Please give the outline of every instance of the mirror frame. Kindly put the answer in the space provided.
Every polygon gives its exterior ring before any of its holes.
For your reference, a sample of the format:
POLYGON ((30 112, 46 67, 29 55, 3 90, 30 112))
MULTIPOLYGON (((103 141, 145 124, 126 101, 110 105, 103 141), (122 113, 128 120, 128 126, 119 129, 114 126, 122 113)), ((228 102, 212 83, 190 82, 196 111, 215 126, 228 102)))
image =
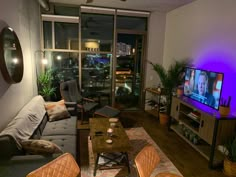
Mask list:
POLYGON ((24 67, 23 56, 21 46, 18 38, 16 34, 5 22, 1 21, 0 22, 0 69, 3 76, 3 77, 7 83, 11 84, 20 83, 23 77, 24 67), (15 44, 17 56, 18 56, 19 64, 18 66, 14 68, 13 74, 11 75, 7 66, 6 59, 4 56, 4 34, 6 30, 8 30, 12 31, 12 33, 15 39, 15 44))

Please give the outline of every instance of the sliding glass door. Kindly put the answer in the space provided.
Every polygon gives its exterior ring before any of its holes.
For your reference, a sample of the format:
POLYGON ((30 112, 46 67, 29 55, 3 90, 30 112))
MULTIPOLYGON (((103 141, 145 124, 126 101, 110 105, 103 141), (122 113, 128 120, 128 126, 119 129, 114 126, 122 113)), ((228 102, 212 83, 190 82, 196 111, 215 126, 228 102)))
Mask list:
POLYGON ((141 89, 142 85, 141 80, 142 65, 143 53, 143 46, 144 36, 139 34, 118 33, 117 36, 116 62, 116 70, 115 74, 116 78, 115 83, 115 104, 118 108, 127 110, 136 110, 140 108, 141 104, 141 89))
POLYGON ((81 70, 82 80, 81 78, 82 88, 85 97, 91 97, 95 99, 102 105, 112 104, 111 103, 112 79, 112 60, 113 42, 114 20, 114 15, 105 14, 82 13, 81 16, 81 70))

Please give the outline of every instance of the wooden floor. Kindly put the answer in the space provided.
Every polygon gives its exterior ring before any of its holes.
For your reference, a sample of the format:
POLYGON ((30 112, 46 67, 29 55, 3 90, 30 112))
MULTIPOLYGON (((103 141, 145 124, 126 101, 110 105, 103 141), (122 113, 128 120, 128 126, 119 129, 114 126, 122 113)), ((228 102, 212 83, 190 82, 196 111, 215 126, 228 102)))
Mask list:
MULTIPOLYGON (((189 145, 176 134, 172 131, 168 131, 167 127, 160 125, 158 119, 144 112, 122 112, 120 118, 121 121, 124 127, 128 128, 129 127, 137 127, 142 126, 152 138, 173 163, 183 175, 185 177, 227 177, 222 173, 222 169, 212 170, 208 168, 208 161, 203 157, 189 145)), ((80 143, 81 141, 80 148, 83 148, 85 144, 84 141, 86 140, 88 132, 85 127, 82 131, 80 143)), ((87 162, 87 156, 84 150, 82 150, 80 162, 87 162)))

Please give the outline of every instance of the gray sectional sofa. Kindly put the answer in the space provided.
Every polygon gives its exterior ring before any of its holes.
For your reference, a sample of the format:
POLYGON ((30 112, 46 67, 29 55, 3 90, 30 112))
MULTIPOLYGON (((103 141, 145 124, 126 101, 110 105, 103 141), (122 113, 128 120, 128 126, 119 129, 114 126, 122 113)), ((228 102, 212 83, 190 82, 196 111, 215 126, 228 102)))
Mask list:
POLYGON ((20 142, 29 139, 36 139, 47 140, 52 142, 59 146, 63 152, 69 152, 76 158, 77 131, 76 127, 77 123, 77 116, 72 116, 68 118, 51 122, 48 121, 48 116, 44 107, 44 99, 40 96, 35 96, 29 103, 25 105, 22 109, 17 115, 0 134, 0 144, 1 148, 0 153, 0 177, 21 177, 25 176, 30 172, 55 158, 61 154, 53 154, 49 156, 37 155, 28 155, 22 147, 21 148, 20 142))

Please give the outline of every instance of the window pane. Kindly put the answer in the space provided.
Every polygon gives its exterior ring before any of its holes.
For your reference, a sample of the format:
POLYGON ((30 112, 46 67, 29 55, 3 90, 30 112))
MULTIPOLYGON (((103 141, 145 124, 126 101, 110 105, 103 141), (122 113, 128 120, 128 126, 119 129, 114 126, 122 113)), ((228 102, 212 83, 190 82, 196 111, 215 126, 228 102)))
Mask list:
POLYGON ((142 65, 141 67, 143 52, 143 36, 141 35, 119 33, 117 39, 118 44, 117 42, 116 68, 115 97, 115 102, 117 106, 118 104, 120 108, 125 109, 135 109, 140 107, 141 96, 141 76, 140 78, 141 71, 142 65))
POLYGON ((53 100, 59 100, 61 99, 60 90, 60 83, 64 81, 71 80, 76 80, 79 84, 79 70, 78 53, 57 52, 53 52, 49 51, 41 52, 37 52, 36 57, 37 68, 36 69, 37 73, 37 77, 39 77, 41 73, 45 72, 46 70, 50 70, 52 74, 51 85, 51 86, 55 88, 55 95, 53 94, 50 99, 53 100))
POLYGON ((60 83, 64 81, 71 80, 76 80, 79 84, 79 70, 78 53, 57 52, 52 52, 49 51, 45 52, 45 58, 47 58, 48 62, 47 66, 44 67, 49 68, 52 70, 53 75, 52 86, 56 88, 56 94, 53 96, 56 97, 52 100, 59 100, 61 99, 60 90, 60 83))
POLYGON ((114 20, 113 15, 90 14, 85 13, 83 13, 81 17, 81 30, 82 46, 82 50, 93 51, 105 51, 110 52, 112 51, 113 35, 113 26, 114 20))
POLYGON ((111 85, 112 65, 112 55, 110 54, 84 54, 83 52, 82 57, 82 87, 86 96, 91 97, 98 97, 101 99, 98 101, 101 101, 102 97, 106 99, 106 103, 104 104, 109 104, 110 102, 111 85))
POLYGON ((55 48, 58 49, 65 49, 78 50, 78 24, 73 23, 55 22, 55 48))
POLYGON ((47 49, 51 49, 52 47, 52 22, 47 21, 43 21, 43 26, 44 42, 44 48, 47 49))
POLYGON ((121 16, 117 16, 117 29, 121 29, 136 30, 146 31, 147 29, 147 18, 145 17, 135 17, 121 16))
POLYGON ((72 79, 79 80, 79 76, 78 61, 78 53, 73 53, 57 52, 53 52, 53 55, 52 68, 57 71, 58 75, 58 79, 61 81, 72 80, 72 79))
POLYGON ((79 7, 71 7, 65 6, 55 5, 54 8, 54 14, 57 15, 73 16, 79 16, 79 7))

